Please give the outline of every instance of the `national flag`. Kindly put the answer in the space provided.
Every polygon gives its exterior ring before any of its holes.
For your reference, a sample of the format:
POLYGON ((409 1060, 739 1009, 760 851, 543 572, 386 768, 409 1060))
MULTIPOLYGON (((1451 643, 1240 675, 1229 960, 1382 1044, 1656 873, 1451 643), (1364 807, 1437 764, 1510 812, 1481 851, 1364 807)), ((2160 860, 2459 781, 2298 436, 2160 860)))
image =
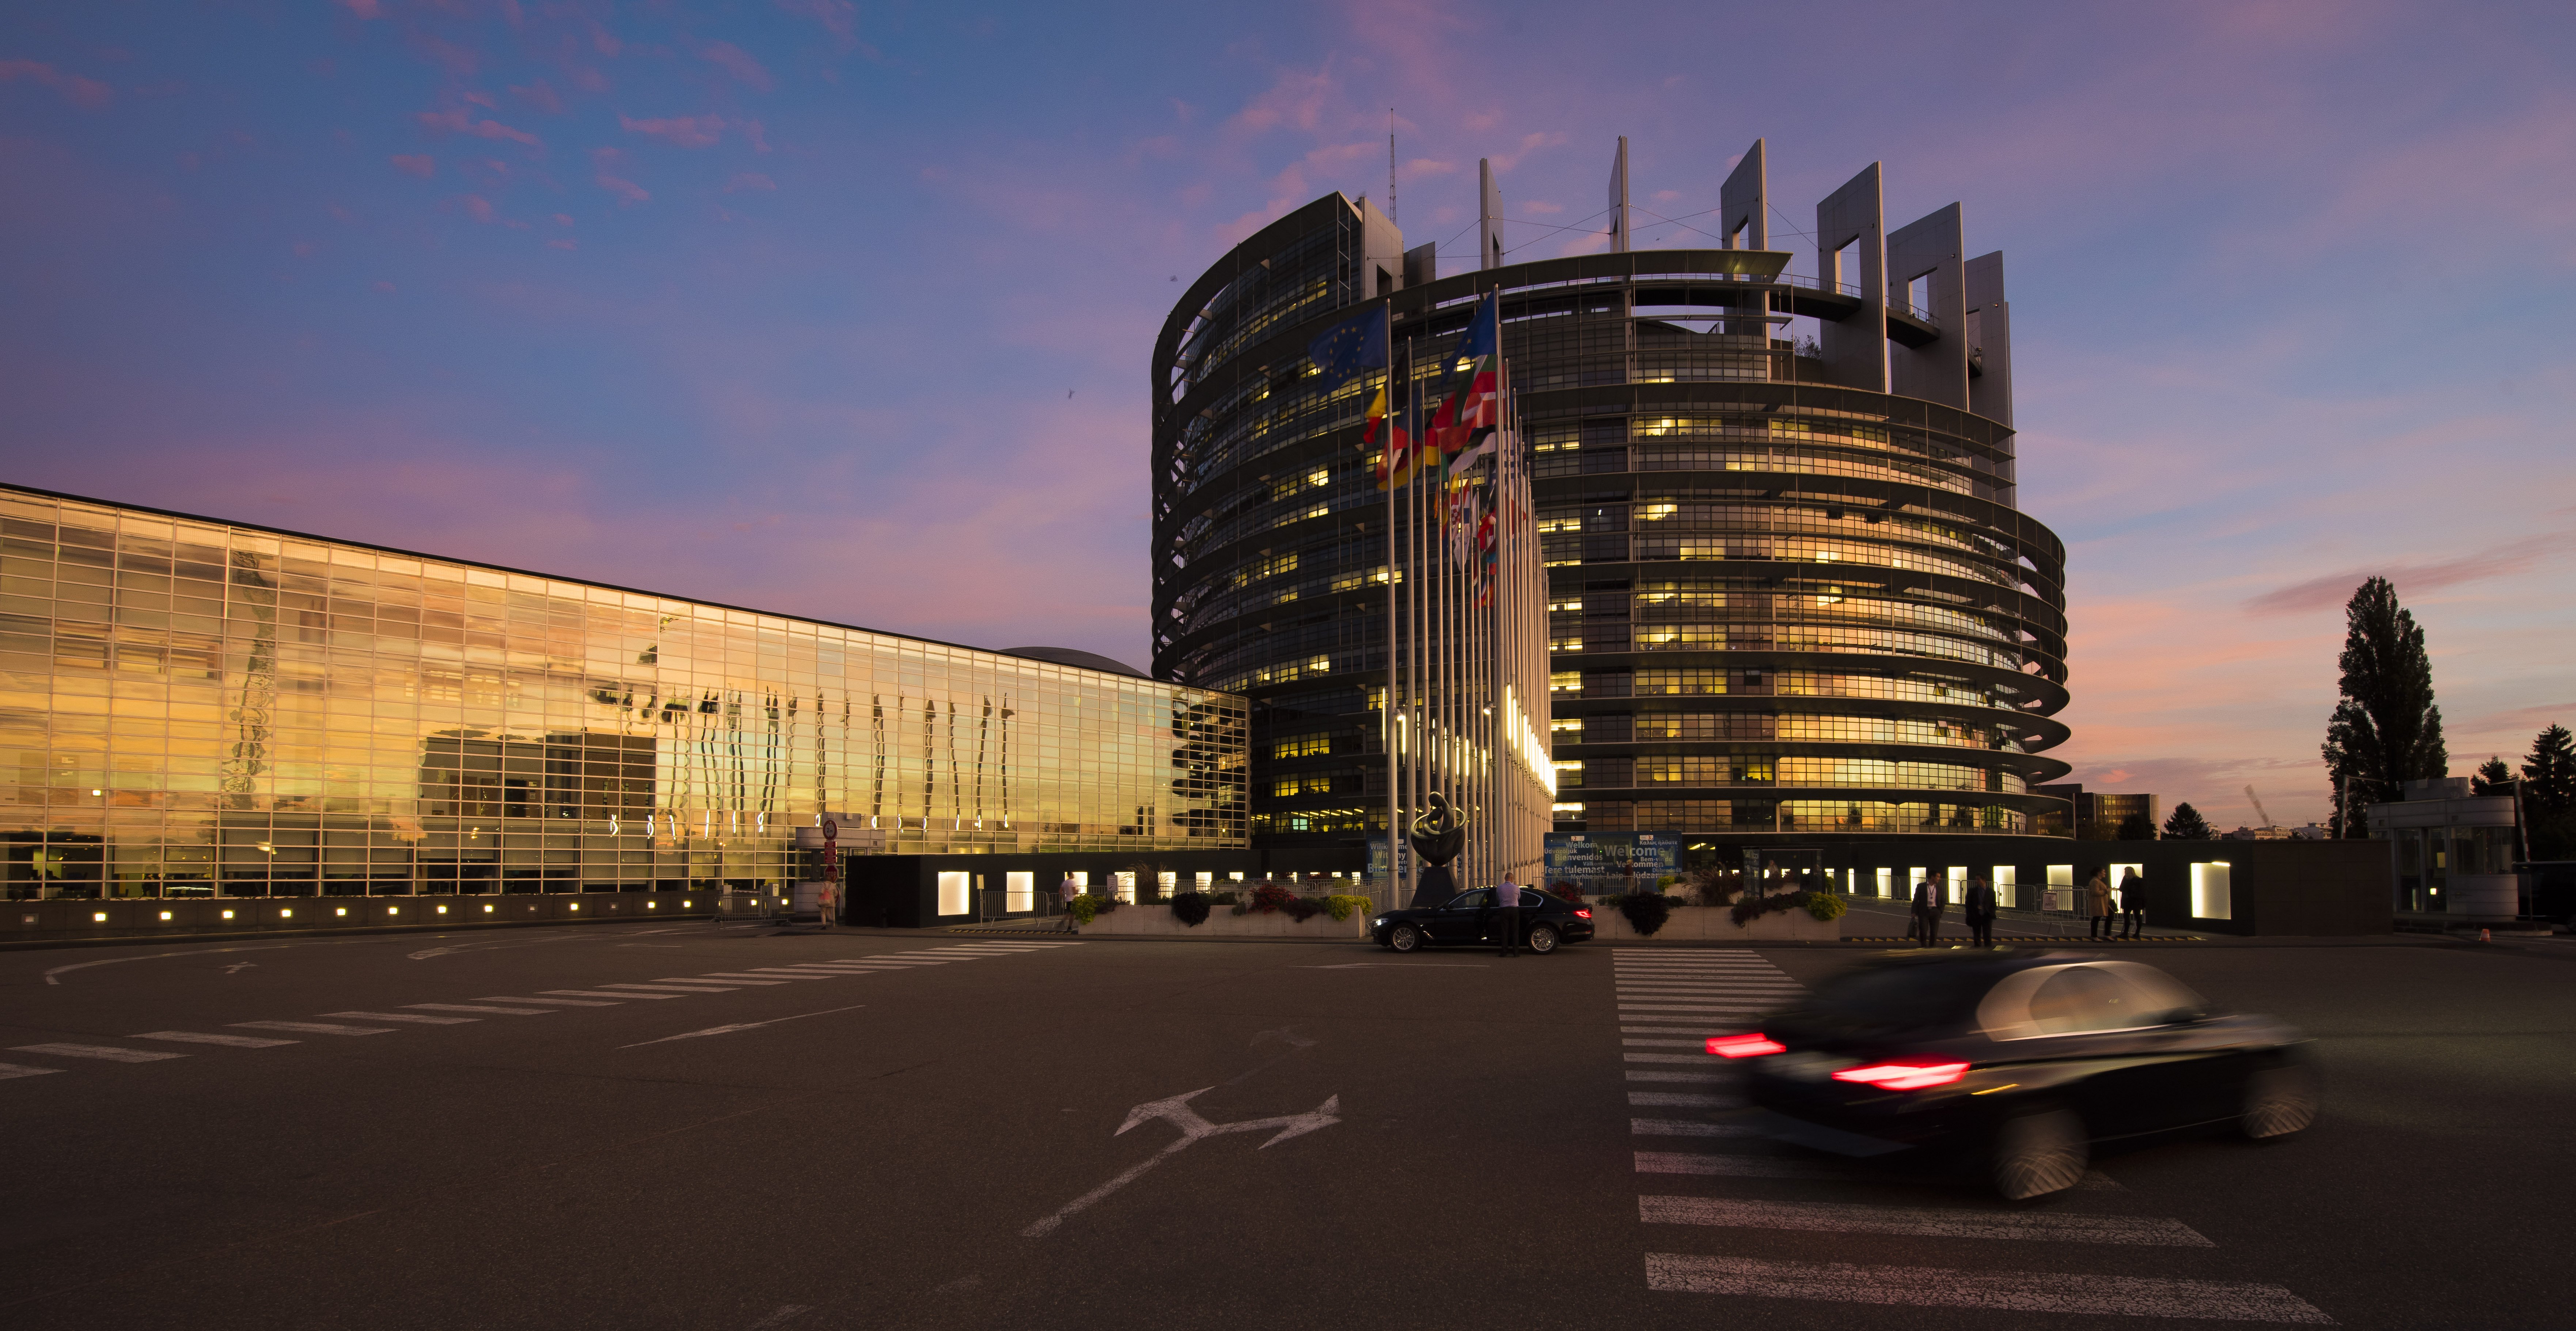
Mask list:
POLYGON ((1430 434, 1444 455, 1454 456, 1495 430, 1499 423, 1499 294, 1488 296, 1482 303, 1457 348, 1456 359, 1470 364, 1465 382, 1442 404, 1430 434))
POLYGON ((1402 486, 1412 478, 1418 463, 1417 452, 1400 422, 1390 418, 1387 391, 1382 385, 1368 410, 1362 443, 1363 451, 1377 449, 1374 467, 1378 489, 1387 490, 1402 486), (1384 446, 1380 444, 1382 432, 1385 437, 1384 446))
POLYGON ((1308 355, 1323 377, 1322 391, 1329 392, 1364 368, 1385 368, 1388 363, 1389 333, 1389 309, 1381 305, 1330 329, 1309 343, 1308 355))

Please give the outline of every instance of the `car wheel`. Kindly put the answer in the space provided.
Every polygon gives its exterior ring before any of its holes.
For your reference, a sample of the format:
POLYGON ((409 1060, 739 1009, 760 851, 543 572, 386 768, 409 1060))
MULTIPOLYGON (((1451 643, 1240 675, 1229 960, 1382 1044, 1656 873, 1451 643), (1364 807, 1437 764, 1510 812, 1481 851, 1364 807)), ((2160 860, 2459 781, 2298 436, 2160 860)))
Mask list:
POLYGON ((1425 940, 1420 930, 1413 926, 1407 924, 1396 926, 1390 934, 1388 946, 1401 954, 1413 951, 1420 947, 1425 940))
POLYGON ((2316 1078, 2311 1070, 2294 1064, 2261 1069, 2248 1078, 2239 1128, 2247 1138, 2260 1141, 2285 1138, 2308 1128, 2315 1119, 2318 1096, 2316 1078))
POLYGON ((2009 1201, 2027 1201, 2075 1187, 2085 1173, 2089 1157, 2089 1141, 2081 1120, 2069 1110, 2054 1109, 2017 1116, 2005 1121, 1995 1134, 1992 1162, 1992 1181, 1998 1193, 2009 1201))
POLYGON ((1527 941, 1529 951, 1535 954, 1546 954, 1554 951, 1559 946, 1559 937, 1556 928, 1551 925, 1541 924, 1533 927, 1529 932, 1527 941))

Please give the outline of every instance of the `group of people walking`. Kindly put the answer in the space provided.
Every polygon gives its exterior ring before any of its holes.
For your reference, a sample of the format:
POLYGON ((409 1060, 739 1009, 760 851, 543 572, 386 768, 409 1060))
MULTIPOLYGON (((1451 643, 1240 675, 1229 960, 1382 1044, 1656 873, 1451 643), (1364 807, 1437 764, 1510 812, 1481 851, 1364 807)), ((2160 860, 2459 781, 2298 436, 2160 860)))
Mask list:
MULTIPOLYGON (((2090 939, 2101 941, 2130 941, 2143 937, 2146 902, 2145 874, 2136 868, 2125 869, 2116 890, 2106 869, 2096 871, 2086 886, 2090 939), (2121 926, 2115 937, 2115 916, 2121 926)), ((1927 877, 1914 882, 1910 907, 1914 920, 1910 935, 1919 947, 1938 946, 1947 903, 1942 883, 1927 877)), ((1992 947, 1993 922, 1999 908, 1995 887, 1981 875, 1967 879, 1960 900, 1972 947, 1992 947)))

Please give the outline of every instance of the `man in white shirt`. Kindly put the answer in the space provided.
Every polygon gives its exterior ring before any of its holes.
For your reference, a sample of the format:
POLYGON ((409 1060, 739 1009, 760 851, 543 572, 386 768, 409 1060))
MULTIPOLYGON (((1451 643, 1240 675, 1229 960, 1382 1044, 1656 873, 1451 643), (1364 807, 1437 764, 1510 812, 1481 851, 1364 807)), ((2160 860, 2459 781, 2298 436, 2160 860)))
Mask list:
POLYGON ((1064 932, 1079 932, 1073 910, 1073 901, 1083 890, 1069 871, 1061 882, 1058 891, 1064 910, 1057 930, 1064 932))
POLYGON ((1520 888, 1506 872, 1494 888, 1496 918, 1501 930, 1501 946, 1498 956, 1514 956, 1518 954, 1520 888))

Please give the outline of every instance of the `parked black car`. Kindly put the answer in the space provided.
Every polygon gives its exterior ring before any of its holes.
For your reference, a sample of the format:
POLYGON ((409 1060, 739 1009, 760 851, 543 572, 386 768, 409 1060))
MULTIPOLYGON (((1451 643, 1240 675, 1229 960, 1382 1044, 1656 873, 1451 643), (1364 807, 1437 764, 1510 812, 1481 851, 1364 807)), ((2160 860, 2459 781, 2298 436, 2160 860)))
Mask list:
POLYGON ((1785 1141, 1850 1156, 1913 1159, 1983 1171, 2005 1198, 2023 1201, 2073 1187, 2085 1174, 2092 1144, 2214 1124, 2232 1125, 2249 1138, 2277 1140, 2311 1124, 2320 1092, 2306 1037, 2269 1016, 2220 1015, 2188 988, 2151 966, 2084 953, 1991 951, 1890 955, 1824 984, 1794 1008, 1764 1019, 1759 1031, 1710 1038, 1709 1052, 1741 1062, 1765 1129, 1785 1141))
MULTIPOLYGON (((1426 945, 1484 943, 1497 946, 1494 894, 1491 888, 1475 888, 1459 893, 1441 907, 1396 909, 1378 915, 1372 919, 1372 936, 1380 945, 1408 953, 1426 945)), ((1534 953, 1551 953, 1562 943, 1586 941, 1595 936, 1591 909, 1554 895, 1525 887, 1521 890, 1518 919, 1523 944, 1534 953)))

